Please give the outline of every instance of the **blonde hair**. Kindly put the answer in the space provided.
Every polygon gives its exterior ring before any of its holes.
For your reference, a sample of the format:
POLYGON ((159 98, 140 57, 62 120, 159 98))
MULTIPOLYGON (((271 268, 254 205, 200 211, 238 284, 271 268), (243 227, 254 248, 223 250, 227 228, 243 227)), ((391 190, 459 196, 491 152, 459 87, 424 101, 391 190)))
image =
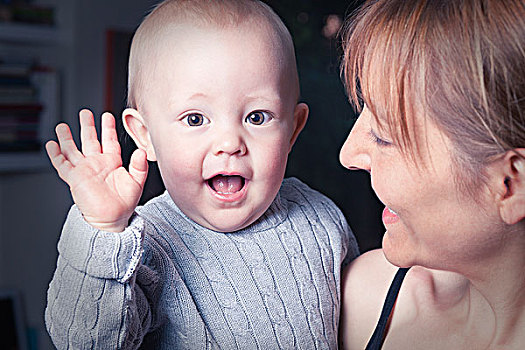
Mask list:
POLYGON ((351 100, 359 108, 363 101, 378 121, 386 121, 384 125, 406 154, 415 161, 420 151, 415 135, 412 121, 417 113, 431 119, 452 141, 456 170, 468 173, 462 179, 470 177, 477 183, 484 179, 483 166, 496 156, 513 149, 525 147, 525 4, 523 0, 373 0, 368 2, 347 21, 343 34, 344 58, 342 64, 342 74, 351 100))
POLYGON ((144 75, 142 71, 146 65, 155 64, 153 59, 151 59, 160 36, 165 34, 164 28, 171 25, 186 25, 191 24, 221 29, 235 27, 245 23, 252 23, 256 26, 265 27, 272 35, 276 49, 283 51, 284 62, 281 62, 287 67, 283 71, 290 75, 298 99, 299 87, 293 42, 290 33, 278 15, 266 3, 256 0, 166 0, 157 5, 145 18, 135 33, 131 45, 129 61, 128 86, 128 106, 137 109, 141 103, 141 96, 144 86, 144 75))

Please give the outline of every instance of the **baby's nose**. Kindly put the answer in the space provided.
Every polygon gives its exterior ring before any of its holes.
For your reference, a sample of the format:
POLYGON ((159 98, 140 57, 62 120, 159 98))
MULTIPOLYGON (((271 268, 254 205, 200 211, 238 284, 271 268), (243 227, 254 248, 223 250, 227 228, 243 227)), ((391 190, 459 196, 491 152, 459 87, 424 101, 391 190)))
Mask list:
POLYGON ((246 154, 247 148, 241 133, 233 128, 227 128, 217 133, 215 141, 213 153, 216 155, 222 154, 231 155, 236 155, 241 156, 246 154))

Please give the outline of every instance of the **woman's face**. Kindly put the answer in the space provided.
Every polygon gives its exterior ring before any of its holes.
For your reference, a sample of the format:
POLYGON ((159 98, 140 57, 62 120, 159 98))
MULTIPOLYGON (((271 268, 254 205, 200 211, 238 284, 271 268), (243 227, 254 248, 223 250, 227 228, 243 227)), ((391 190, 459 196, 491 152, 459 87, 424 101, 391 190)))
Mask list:
POLYGON ((499 221, 494 215, 497 211, 486 187, 478 188, 479 195, 476 200, 459 190, 453 175, 462 173, 454 170, 451 150, 453 146, 448 137, 439 130, 433 122, 422 118, 414 120, 414 135, 417 135, 421 148, 417 160, 418 166, 408 157, 404 156, 397 144, 393 142, 391 136, 382 133, 366 105, 341 150, 340 161, 348 169, 363 169, 370 173, 372 186, 378 197, 385 205, 382 217, 386 230, 383 240, 383 249, 387 258, 397 266, 409 266, 417 264, 433 268, 454 268, 459 263, 475 259, 499 242, 493 233, 494 227, 499 221))

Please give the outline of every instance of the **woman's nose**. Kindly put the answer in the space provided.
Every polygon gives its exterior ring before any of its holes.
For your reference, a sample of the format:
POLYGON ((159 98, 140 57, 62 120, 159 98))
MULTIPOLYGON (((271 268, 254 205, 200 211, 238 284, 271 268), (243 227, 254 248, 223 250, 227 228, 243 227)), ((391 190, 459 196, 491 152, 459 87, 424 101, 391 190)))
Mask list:
POLYGON ((369 146, 370 141, 368 137, 369 129, 367 126, 367 117, 362 114, 355 123, 340 151, 340 163, 345 167, 351 170, 365 170, 369 172, 371 170, 370 166, 371 162, 369 146))

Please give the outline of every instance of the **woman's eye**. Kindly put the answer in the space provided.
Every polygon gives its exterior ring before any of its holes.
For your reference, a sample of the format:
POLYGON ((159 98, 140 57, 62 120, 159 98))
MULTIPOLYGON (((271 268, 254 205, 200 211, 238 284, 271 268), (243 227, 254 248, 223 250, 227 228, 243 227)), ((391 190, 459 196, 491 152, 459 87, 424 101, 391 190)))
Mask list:
POLYGON ((380 146, 388 146, 392 145, 392 143, 381 138, 372 130, 370 130, 369 134, 373 142, 380 146))
POLYGON ((209 121, 208 119, 201 114, 196 113, 192 113, 184 117, 183 120, 187 125, 192 126, 200 126, 208 123, 209 121))
POLYGON ((261 125, 267 122, 271 119, 271 117, 268 112, 260 111, 256 111, 251 113, 246 117, 246 121, 254 125, 261 125))

